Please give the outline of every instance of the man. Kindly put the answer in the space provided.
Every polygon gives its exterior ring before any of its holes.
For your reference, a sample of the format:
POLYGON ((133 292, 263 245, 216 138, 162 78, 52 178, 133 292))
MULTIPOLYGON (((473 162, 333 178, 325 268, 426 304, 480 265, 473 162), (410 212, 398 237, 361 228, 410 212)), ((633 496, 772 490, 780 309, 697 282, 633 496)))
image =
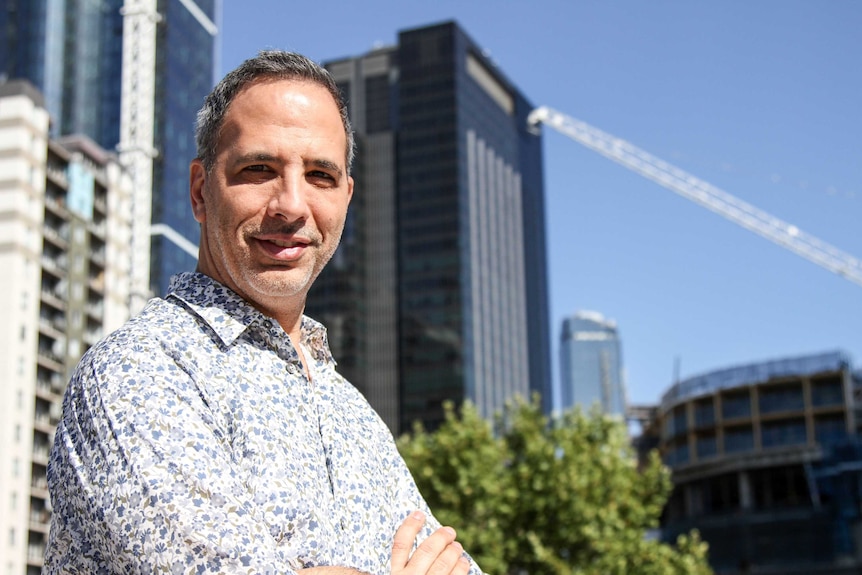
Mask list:
POLYGON ((455 532, 434 520, 395 447, 391 434, 358 392, 335 372, 323 326, 302 314, 308 290, 337 247, 353 190, 349 169, 354 145, 344 103, 329 73, 302 56, 271 50, 247 61, 216 86, 197 118, 198 157, 190 166, 190 200, 201 231, 198 271, 175 276, 166 299, 153 299, 141 313, 86 354, 68 386, 48 473, 54 511, 45 564, 45 573, 291 573, 307 569, 335 574, 363 572, 375 575, 461 575, 481 573, 455 540, 455 532))

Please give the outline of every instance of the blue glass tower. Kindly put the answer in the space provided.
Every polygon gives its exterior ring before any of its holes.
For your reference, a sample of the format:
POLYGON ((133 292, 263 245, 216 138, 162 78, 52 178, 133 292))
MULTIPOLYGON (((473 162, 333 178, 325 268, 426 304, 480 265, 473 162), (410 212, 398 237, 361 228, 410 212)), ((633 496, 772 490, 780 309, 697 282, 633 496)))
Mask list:
POLYGON ((580 312, 564 320, 561 339, 561 409, 565 410, 577 405, 584 409, 589 409, 598 404, 605 413, 625 416, 625 394, 623 381, 621 345, 616 323, 595 312, 580 312))
MULTIPOLYGON (((173 231, 193 245, 199 242, 199 227, 193 216, 188 196, 188 166, 196 153, 193 130, 197 112, 214 83, 215 65, 215 23, 218 0, 158 0, 158 11, 162 19, 157 31, 154 144, 157 152, 153 165, 152 223, 173 231)), ((154 234, 151 242, 150 289, 157 295, 166 293, 171 276, 179 272, 195 269, 196 256, 181 248, 177 241, 170 239, 174 235, 154 234)))
POLYGON ((50 132, 52 137, 70 134, 85 134, 105 149, 113 149, 119 141, 123 19, 120 12, 124 0, 102 0, 98 2, 82 0, 4 0, 0 5, 0 75, 8 79, 27 79, 42 92, 52 122, 50 132))

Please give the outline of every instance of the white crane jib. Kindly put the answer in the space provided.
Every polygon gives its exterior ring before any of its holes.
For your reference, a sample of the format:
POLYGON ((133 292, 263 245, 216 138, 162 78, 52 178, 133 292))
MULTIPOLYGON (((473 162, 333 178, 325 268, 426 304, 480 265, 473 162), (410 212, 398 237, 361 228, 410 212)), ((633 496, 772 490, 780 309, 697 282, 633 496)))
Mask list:
POLYGON ((549 126, 587 147, 688 199, 697 203, 741 226, 766 238, 827 269, 844 277, 857 284, 862 286, 862 261, 780 219, 765 212, 742 200, 640 149, 626 141, 606 133, 588 124, 547 107, 539 107, 531 112, 528 118, 529 125, 537 128, 540 123, 549 126))

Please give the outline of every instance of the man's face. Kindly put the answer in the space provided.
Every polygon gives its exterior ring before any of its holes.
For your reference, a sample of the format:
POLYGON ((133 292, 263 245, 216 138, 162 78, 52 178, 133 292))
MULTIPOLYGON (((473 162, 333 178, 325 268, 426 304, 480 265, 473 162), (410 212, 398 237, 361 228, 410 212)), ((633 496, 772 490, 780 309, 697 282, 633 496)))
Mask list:
POLYGON ((245 88, 232 102, 225 117, 212 170, 207 174, 200 161, 191 162, 190 191, 195 218, 201 225, 201 245, 198 269, 229 287, 267 314, 275 316, 288 309, 301 308, 311 284, 334 253, 340 239, 353 189, 353 180, 346 173, 346 135, 338 109, 331 94, 321 86, 307 81, 275 80, 257 83, 245 88))

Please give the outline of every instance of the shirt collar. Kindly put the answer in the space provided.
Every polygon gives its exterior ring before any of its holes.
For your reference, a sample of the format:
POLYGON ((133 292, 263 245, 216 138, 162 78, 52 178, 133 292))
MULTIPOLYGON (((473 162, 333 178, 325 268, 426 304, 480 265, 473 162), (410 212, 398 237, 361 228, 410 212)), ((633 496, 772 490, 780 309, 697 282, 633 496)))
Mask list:
MULTIPOLYGON (((206 323, 220 339, 225 346, 231 345, 246 329, 255 324, 264 325, 273 320, 256 309, 240 296, 227 287, 208 276, 198 272, 183 272, 172 277, 167 297, 180 300, 206 323)), ((320 323, 303 314, 301 326, 301 338, 317 360, 332 360, 325 327, 320 323)))

